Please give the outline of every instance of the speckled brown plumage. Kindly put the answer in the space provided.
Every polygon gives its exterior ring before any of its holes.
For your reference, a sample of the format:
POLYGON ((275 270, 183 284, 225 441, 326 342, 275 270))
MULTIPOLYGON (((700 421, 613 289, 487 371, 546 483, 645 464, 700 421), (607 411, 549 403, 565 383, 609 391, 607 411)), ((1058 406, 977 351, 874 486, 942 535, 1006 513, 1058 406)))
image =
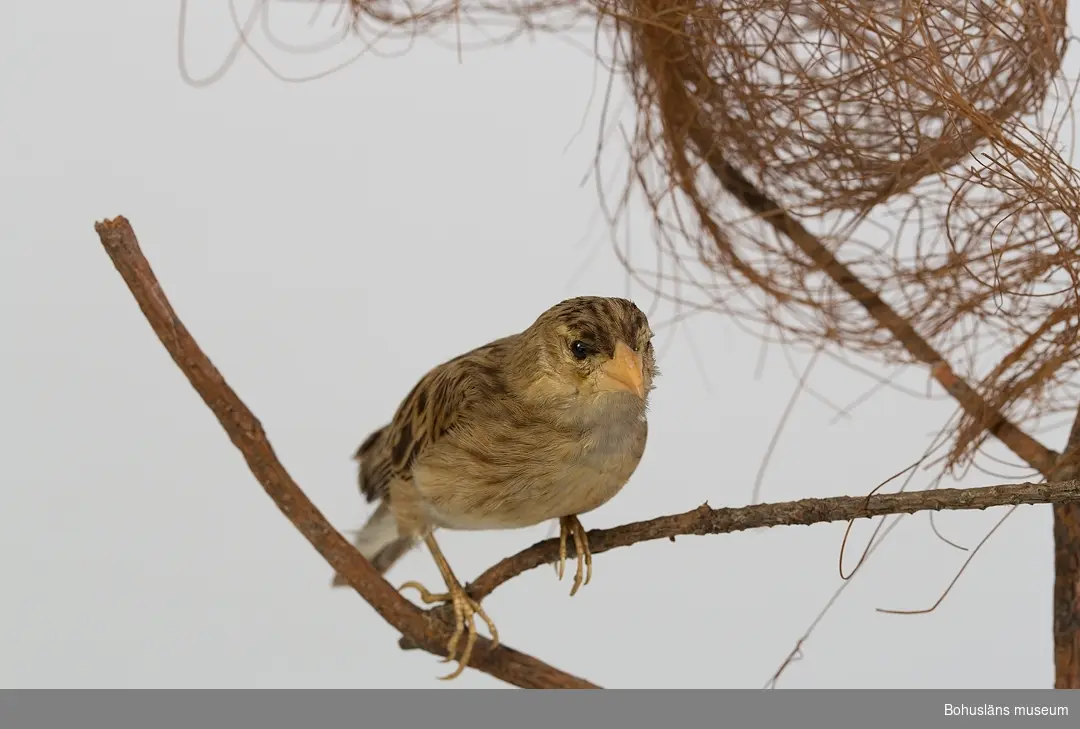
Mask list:
MULTIPOLYGON (((576 518, 609 501, 626 483, 642 458, 647 436, 646 409, 656 370, 648 319, 632 302, 620 298, 578 297, 555 304, 522 332, 495 341, 439 365, 424 376, 402 402, 390 423, 368 436, 356 452, 361 493, 379 504, 355 540, 359 549, 382 573, 419 541, 426 542, 449 588, 445 595, 433 595, 414 582, 424 601, 452 601, 459 626, 449 647, 450 658, 467 626, 468 638, 456 675, 464 668, 476 636, 472 615, 481 615, 497 641, 497 633, 481 607, 466 596, 434 540, 436 528, 471 530, 519 528, 558 518, 563 542, 572 537, 579 565, 572 594, 587 580, 592 566, 584 531, 576 518)), ((561 578, 566 551, 559 562, 561 578)))

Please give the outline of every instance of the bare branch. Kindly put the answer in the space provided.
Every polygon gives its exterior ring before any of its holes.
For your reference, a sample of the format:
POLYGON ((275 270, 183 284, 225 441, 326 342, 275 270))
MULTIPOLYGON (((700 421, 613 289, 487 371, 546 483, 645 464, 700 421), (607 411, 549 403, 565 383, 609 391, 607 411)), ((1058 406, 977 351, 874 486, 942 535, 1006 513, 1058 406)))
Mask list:
MULTIPOLYGON (((1080 688, 1080 503, 1054 505, 1053 513, 1053 527, 1055 550, 1054 616, 1053 627, 1055 658, 1055 689, 1080 688)), ((1067 443, 1054 474, 1067 478, 1076 478, 1080 473, 1080 409, 1078 409, 1067 443)))
MULTIPOLYGON (((94 225, 102 244, 159 339, 243 455, 251 471, 281 511, 326 560, 386 621, 423 649, 442 656, 451 633, 448 624, 423 611, 401 596, 327 520, 297 485, 276 456, 259 421, 234 392, 195 341, 173 309, 144 255, 129 222, 123 216, 94 225)), ((478 636, 470 666, 517 686, 528 688, 600 688, 593 684, 561 671, 534 658, 504 646, 492 650, 490 641, 478 636)))
MULTIPOLYGON (((723 534, 765 527, 790 526, 847 521, 893 514, 908 514, 924 511, 960 510, 982 510, 994 507, 1027 504, 1075 504, 1080 501, 1080 479, 1053 483, 1024 483, 962 489, 944 489, 863 496, 844 496, 714 509, 705 504, 691 511, 623 525, 609 529, 588 531, 590 550, 594 555, 614 549, 648 541, 666 539, 674 541, 677 536, 723 534)), ((537 543, 489 568, 466 587, 468 593, 477 600, 487 597, 501 585, 524 572, 558 560, 559 539, 551 538, 537 543)), ((415 647, 405 638, 399 644, 406 649, 415 647)), ((432 611, 449 615, 449 610, 441 606, 432 611)))

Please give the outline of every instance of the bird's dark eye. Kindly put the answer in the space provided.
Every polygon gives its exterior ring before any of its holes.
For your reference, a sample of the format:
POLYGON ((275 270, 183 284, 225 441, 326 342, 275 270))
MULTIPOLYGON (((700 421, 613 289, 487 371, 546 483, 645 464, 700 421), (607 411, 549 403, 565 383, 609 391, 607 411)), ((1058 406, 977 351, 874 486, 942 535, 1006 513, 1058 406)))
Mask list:
POLYGON ((590 353, 589 347, 583 342, 579 340, 573 340, 570 345, 570 350, 574 357, 579 360, 583 360, 587 358, 590 353))

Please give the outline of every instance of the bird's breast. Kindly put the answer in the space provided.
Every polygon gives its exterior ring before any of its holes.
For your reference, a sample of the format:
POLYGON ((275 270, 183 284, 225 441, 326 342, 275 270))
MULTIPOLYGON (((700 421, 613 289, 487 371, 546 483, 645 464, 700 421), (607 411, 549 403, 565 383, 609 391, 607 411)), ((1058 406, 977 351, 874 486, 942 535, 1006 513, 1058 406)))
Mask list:
POLYGON ((583 514, 598 508, 616 495, 633 474, 644 452, 647 430, 644 419, 634 417, 611 423, 605 427, 571 431, 552 428, 516 433, 482 444, 466 440, 413 470, 415 482, 425 501, 431 521, 440 526, 453 529, 505 529, 526 527, 564 516, 583 514))
POLYGON ((586 513, 606 503, 620 491, 636 469, 645 448, 646 430, 642 421, 621 427, 611 427, 584 434, 577 455, 564 462, 562 475, 552 483, 551 514, 548 518, 581 514, 586 513))

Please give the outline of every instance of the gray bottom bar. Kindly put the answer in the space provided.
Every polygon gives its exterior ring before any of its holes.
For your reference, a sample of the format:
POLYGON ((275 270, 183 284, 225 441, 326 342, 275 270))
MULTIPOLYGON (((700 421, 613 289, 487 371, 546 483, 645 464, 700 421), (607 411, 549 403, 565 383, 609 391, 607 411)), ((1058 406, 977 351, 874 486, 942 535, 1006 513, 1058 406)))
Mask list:
POLYGON ((566 692, 406 690, 394 691, 54 691, 0 690, 0 727, 15 729, 180 729, 314 729, 333 728, 413 729, 432 725, 476 729, 554 729, 558 727, 675 729, 694 728, 770 729, 823 726, 832 729, 963 729, 968 727, 984 729, 1075 729, 1080 726, 1080 691, 980 691, 790 690, 768 691, 616 691, 566 692))

